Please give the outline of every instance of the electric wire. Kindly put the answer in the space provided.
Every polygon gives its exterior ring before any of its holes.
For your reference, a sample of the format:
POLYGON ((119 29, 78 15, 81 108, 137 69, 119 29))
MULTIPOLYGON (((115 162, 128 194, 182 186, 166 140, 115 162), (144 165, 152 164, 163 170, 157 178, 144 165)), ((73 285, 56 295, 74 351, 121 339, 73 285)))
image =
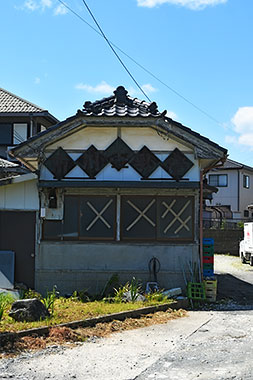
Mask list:
MULTIPOLYGON (((119 51, 139 67, 148 74, 172 92, 190 105, 210 119, 216 123, 220 126, 223 124, 219 121, 209 113, 204 110, 195 104, 166 83, 157 76, 150 71, 124 51, 118 46, 111 41, 109 39, 108 42, 119 51)), ((61 0, 56 0, 64 6, 73 14, 88 26, 101 37, 103 37, 102 33, 101 33, 75 11, 63 1, 61 0)))
POLYGON ((106 36, 95 17, 88 6, 85 0, 82 0, 85 6, 93 20, 94 21, 103 37, 113 52, 123 67, 134 82, 139 89, 144 95, 148 100, 150 103, 151 101, 151 100, 139 84, 130 71, 124 63, 106 36))

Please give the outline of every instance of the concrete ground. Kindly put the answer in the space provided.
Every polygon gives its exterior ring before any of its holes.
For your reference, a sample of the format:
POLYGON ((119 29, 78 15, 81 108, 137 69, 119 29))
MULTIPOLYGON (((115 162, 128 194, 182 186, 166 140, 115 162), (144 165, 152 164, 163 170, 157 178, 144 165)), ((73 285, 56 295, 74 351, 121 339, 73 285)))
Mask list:
MULTIPOLYGON (((240 293, 242 304, 238 303, 235 299, 222 301, 212 307, 212 310, 190 311, 188 317, 170 321, 166 324, 117 333, 108 338, 100 339, 81 344, 73 348, 52 347, 38 353, 26 353, 14 359, 5 359, 0 362, 0 379, 10 379, 33 380, 52 379, 129 380, 157 379, 184 380, 226 380, 230 379, 243 380, 253 379, 253 363, 251 359, 251 351, 253 344, 253 306, 247 300, 247 285, 244 292, 241 286, 240 293)), ((226 256, 219 256, 216 260, 216 270, 218 274, 229 275, 246 284, 251 286, 252 279, 251 266, 241 266, 238 258, 226 256)), ((234 294, 237 289, 233 288, 229 290, 234 294)))

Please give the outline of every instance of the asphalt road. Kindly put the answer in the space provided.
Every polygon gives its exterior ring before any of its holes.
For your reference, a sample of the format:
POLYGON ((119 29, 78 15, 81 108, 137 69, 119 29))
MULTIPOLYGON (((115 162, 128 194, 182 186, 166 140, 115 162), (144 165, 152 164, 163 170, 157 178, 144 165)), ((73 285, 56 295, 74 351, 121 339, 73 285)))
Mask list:
MULTIPOLYGON (((241 305, 234 299, 219 302, 212 310, 200 311, 190 311, 187 317, 171 321, 164 325, 157 325, 135 330, 115 334, 109 338, 100 339, 93 342, 84 343, 72 348, 53 347, 38 353, 28 353, 14 359, 5 359, 0 362, 0 379, 40 380, 49 379, 129 380, 158 379, 181 380, 246 380, 253 379, 253 363, 252 359, 253 333, 253 308, 247 298, 247 286, 252 286, 252 268, 248 266, 242 266, 237 258, 221 256, 216 261, 216 270, 219 275, 228 275, 245 285, 246 287, 240 289, 241 305)), ((231 291, 235 295, 238 289, 232 288, 227 294, 224 290, 227 299, 231 291)))

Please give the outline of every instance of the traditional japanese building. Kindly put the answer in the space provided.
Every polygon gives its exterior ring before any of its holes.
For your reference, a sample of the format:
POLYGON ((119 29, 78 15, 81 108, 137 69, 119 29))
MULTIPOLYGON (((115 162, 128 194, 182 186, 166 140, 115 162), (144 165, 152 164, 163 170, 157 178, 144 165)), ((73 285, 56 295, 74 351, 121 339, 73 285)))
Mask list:
POLYGON ((38 291, 44 291, 56 285, 63 294, 76 290, 87 289, 92 293, 98 293, 112 274, 117 273, 122 284, 134 276, 145 283, 150 279, 149 264, 151 259, 155 258, 160 270, 156 277, 161 288, 180 286, 184 287, 182 268, 188 269, 188 262, 200 264, 200 255, 202 236, 202 211, 203 197, 213 189, 203 184, 203 176, 209 169, 226 158, 227 150, 188 128, 166 116, 166 111, 160 113, 155 103, 148 103, 129 96, 124 88, 120 86, 114 91, 114 95, 95 102, 86 102, 83 108, 74 115, 14 148, 11 152, 13 156, 38 175, 39 209, 36 222, 35 287, 38 291))

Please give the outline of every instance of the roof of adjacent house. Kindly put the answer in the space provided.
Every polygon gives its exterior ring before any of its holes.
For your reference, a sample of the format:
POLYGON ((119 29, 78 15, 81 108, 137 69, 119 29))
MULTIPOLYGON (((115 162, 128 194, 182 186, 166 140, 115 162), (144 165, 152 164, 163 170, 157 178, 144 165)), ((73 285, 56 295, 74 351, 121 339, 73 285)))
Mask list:
POLYGON ((49 123, 48 125, 52 125, 57 123, 60 121, 56 118, 46 110, 20 97, 0 87, 0 116, 11 116, 19 114, 19 115, 26 116, 33 114, 33 115, 45 117, 49 123))
POLYGON ((15 163, 9 161, 2 158, 0 158, 0 166, 1 170, 3 168, 9 168, 18 167, 19 165, 15 163))
POLYGON ((234 161, 230 159, 227 159, 224 164, 220 167, 213 170, 238 170, 243 169, 251 171, 253 171, 253 167, 248 166, 238 162, 234 161))
POLYGON ((96 124, 101 125, 118 125, 120 124, 138 126, 138 125, 156 128, 160 130, 164 134, 173 136, 178 139, 180 139, 193 146, 199 158, 224 159, 227 153, 227 149, 221 147, 214 142, 185 126, 165 116, 167 111, 159 112, 156 102, 149 103, 129 96, 127 92, 123 86, 119 86, 114 92, 114 95, 94 102, 85 102, 82 111, 78 110, 76 114, 57 124, 49 128, 45 131, 31 138, 26 142, 20 144, 10 152, 16 157, 20 157, 24 154, 28 153, 29 157, 33 156, 45 146, 54 141, 63 138, 66 134, 72 134, 84 124, 88 126, 96 124))
POLYGON ((0 88, 0 112, 43 112, 44 110, 40 107, 16 95, 2 88, 0 88))
POLYGON ((21 174, 25 174, 28 172, 26 168, 22 167, 18 164, 14 163, 4 159, 0 158, 0 179, 8 178, 16 176, 21 174))

